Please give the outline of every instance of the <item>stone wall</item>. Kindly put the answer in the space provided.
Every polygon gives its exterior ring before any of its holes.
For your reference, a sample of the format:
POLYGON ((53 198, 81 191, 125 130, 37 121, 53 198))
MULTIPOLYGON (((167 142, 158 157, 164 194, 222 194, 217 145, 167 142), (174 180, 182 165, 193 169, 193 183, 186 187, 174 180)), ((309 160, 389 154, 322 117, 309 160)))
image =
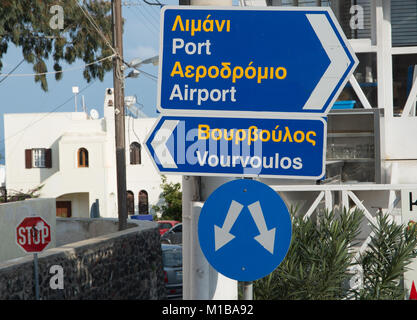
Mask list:
MULTIPOLYGON (((135 227, 126 230, 72 243, 46 250, 39 254, 39 269, 40 299, 164 299, 164 280, 159 232, 154 222, 135 222, 135 227), (63 289, 54 289, 50 282, 56 283, 57 272, 51 271, 53 265, 62 267, 63 273, 63 289)), ((33 254, 23 257, 11 260, 0 264, 0 299, 35 299, 33 263, 33 254)))

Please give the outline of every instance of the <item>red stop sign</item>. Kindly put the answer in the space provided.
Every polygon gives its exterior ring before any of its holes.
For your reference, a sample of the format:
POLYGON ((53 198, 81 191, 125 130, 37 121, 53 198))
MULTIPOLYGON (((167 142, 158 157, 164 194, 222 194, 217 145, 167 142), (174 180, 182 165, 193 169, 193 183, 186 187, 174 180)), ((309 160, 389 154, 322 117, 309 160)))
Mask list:
POLYGON ((26 217, 16 228, 16 238, 17 244, 21 246, 26 252, 34 252, 32 253, 40 252, 50 243, 51 239, 51 232, 50 227, 47 222, 40 217, 36 216, 37 217, 26 217))

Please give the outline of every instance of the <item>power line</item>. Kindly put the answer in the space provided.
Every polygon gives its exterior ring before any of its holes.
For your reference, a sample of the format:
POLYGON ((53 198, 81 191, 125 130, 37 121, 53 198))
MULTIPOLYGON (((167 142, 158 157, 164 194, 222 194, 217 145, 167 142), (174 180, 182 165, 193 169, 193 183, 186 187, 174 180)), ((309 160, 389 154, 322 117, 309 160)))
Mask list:
POLYGON ((81 69, 93 64, 95 64, 114 57, 117 54, 114 54, 103 58, 84 65, 82 66, 69 68, 59 71, 53 71, 41 73, 21 74, 12 74, 12 72, 16 69, 14 69, 8 73, 0 73, 0 76, 6 77, 2 79, 1 78, 0 82, 2 81, 9 76, 16 77, 34 76, 38 76, 51 74, 62 73, 69 71, 71 71, 81 69))
MULTIPOLYGON (((155 35, 157 31, 155 29, 151 28, 151 26, 146 23, 142 23, 151 33, 155 32, 155 35)), ((137 17, 138 21, 143 22, 143 19, 137 14, 136 10, 132 10, 133 14, 137 17)), ((133 6, 132 9, 134 8, 133 6)), ((159 36, 159 33, 158 34, 159 36)))
POLYGON ((164 4, 163 4, 158 1, 158 3, 152 3, 144 1, 142 2, 144 3, 138 2, 126 1, 122 1, 122 6, 142 6, 149 5, 153 7, 155 6, 159 6, 162 7, 166 5, 164 4))
POLYGON ((157 17, 159 18, 155 17, 155 13, 156 13, 153 9, 152 11, 152 7, 147 6, 143 6, 143 7, 148 14, 151 19, 155 22, 157 27, 159 28, 160 23, 159 16, 157 17))
POLYGON ((142 0, 143 2, 149 5, 155 6, 159 6, 161 7, 165 5, 163 4, 161 4, 158 0, 154 0, 157 2, 155 3, 153 3, 146 0, 142 0))
POLYGON ((142 73, 149 78, 155 81, 159 80, 158 79, 157 77, 140 69, 138 69, 134 68, 137 70, 141 73, 142 73))
POLYGON ((76 3, 83 13, 87 18, 105 42, 113 52, 114 54, 119 55, 115 48, 114 49, 110 42, 107 38, 103 33, 94 20, 94 19, 87 10, 86 10, 79 4, 78 0, 75 0, 76 3))
POLYGON ((160 12, 162 8, 162 6, 158 8, 159 7, 153 6, 149 7, 152 8, 153 8, 159 17, 160 13, 160 12))
MULTIPOLYGON (((152 31, 153 30, 158 36, 159 34, 159 29, 158 31, 159 25, 157 26, 154 25, 153 21, 148 18, 141 10, 138 9, 140 8, 135 7, 133 7, 137 9, 137 13, 138 11, 144 19, 149 23, 149 25, 153 27, 152 31)), ((145 23, 143 23, 147 26, 149 26, 145 23)), ((139 19, 143 21, 143 19, 140 19, 139 17, 139 19)))
MULTIPOLYGON (((26 130, 33 125, 38 122, 44 119, 71 101, 73 101, 74 97, 72 95, 71 97, 67 99, 63 102, 47 113, 42 117, 28 124, 27 126, 20 130, 16 132, 10 136, 3 138, 0 142, 1 143, 5 142, 6 140, 16 136, 17 135, 26 130)), ((87 85, 78 92, 81 93, 86 90, 92 85, 95 83, 95 79, 94 81, 87 85)))
POLYGON ((26 60, 24 58, 8 73, 2 80, 1 78, 0 83, 4 81, 6 79, 26 60))

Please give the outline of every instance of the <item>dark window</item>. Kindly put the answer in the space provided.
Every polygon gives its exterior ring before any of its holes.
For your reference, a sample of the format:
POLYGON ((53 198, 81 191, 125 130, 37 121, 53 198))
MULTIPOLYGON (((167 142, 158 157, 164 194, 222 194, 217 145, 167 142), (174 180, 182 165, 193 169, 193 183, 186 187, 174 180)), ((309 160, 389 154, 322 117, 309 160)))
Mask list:
POLYGON ((87 167, 89 166, 88 157, 88 151, 84 148, 80 148, 78 151, 77 157, 78 159, 78 167, 87 167))
POLYGON ((181 232, 182 232, 182 224, 178 224, 172 228, 172 232, 176 233, 181 232))
POLYGON ((137 164, 141 164, 141 145, 137 142, 132 142, 130 146, 130 164, 134 165, 137 164))
POLYGON ((139 193, 139 214, 148 214, 148 194, 145 190, 141 190, 139 193))
POLYGON ((165 250, 162 252, 162 256, 163 264, 166 267, 181 267, 182 265, 182 251, 181 247, 177 247, 179 248, 165 250))
POLYGON ((127 191, 127 207, 128 215, 134 215, 134 195, 132 191, 127 191))
MULTIPOLYGON (((393 79, 394 111, 395 114, 401 114, 406 103, 411 89, 411 87, 416 78, 417 74, 417 55, 413 54, 408 54, 406 55, 393 55, 392 59, 393 65, 393 79)), ((416 110, 412 110, 412 114, 415 114, 416 110)))
POLYGON ((56 201, 56 216, 59 217, 71 217, 72 213, 71 212, 71 201, 56 201))
POLYGON ((48 168, 52 168, 52 150, 50 149, 44 149, 45 151, 45 167, 48 168))

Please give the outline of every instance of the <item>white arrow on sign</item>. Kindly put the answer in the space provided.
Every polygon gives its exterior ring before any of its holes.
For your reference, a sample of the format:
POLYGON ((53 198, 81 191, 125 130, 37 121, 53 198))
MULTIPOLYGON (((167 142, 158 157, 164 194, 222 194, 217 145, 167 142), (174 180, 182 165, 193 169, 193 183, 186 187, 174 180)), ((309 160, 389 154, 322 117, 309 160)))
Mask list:
POLYGON ((339 82, 350 63, 349 57, 347 55, 336 34, 330 24, 328 20, 324 14, 307 14, 306 16, 320 41, 324 49, 330 60, 330 64, 313 91, 308 100, 304 105, 303 110, 318 110, 322 109, 324 104, 323 97, 329 97, 339 82))
POLYGON ((250 212, 260 233, 259 235, 254 238, 256 240, 268 251, 273 255, 274 249, 275 237, 276 227, 269 230, 267 228, 263 213, 259 201, 258 201, 248 206, 250 212))
POLYGON ((233 199, 230 206, 224 222, 221 228, 214 224, 215 240, 215 251, 219 250, 222 247, 228 243, 236 237, 230 233, 230 231, 235 222, 239 215, 243 207, 244 206, 234 200, 233 199))
MULTIPOLYGON (((221 248, 235 238, 235 237, 230 231, 242 210, 243 205, 233 199, 232 201, 222 227, 214 225, 215 239, 215 252, 221 248)), ((266 224, 262 210, 259 201, 247 206, 260 233, 259 235, 254 238, 257 241, 268 251, 273 255, 274 249, 276 227, 268 230, 266 224)))
POLYGON ((179 120, 165 120, 164 122, 155 135, 153 141, 152 139, 151 145, 163 168, 171 168, 175 169, 177 166, 166 144, 169 138, 172 134, 179 122, 179 120))

